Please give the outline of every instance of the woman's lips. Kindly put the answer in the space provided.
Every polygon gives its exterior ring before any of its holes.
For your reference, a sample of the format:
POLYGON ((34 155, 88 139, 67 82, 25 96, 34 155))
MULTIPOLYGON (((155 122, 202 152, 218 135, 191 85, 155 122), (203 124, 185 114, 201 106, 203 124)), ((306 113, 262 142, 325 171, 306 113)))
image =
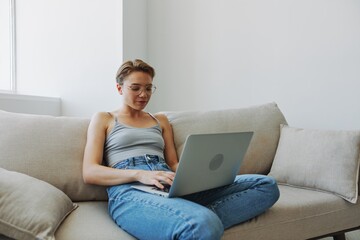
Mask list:
POLYGON ((143 100, 141 101, 136 101, 141 105, 146 105, 148 101, 143 100))

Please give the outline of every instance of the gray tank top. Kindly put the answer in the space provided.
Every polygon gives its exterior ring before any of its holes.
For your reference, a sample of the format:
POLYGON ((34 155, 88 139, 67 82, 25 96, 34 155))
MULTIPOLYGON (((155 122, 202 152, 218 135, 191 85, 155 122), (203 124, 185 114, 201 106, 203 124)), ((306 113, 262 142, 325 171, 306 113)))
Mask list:
POLYGON ((118 122, 118 121, 115 117, 115 123, 113 128, 106 138, 105 142, 104 151, 104 159, 106 164, 111 167, 120 162, 127 159, 132 157, 141 156, 146 154, 155 155, 164 158, 164 141, 162 135, 162 130, 158 121, 154 116, 149 113, 159 124, 149 128, 139 128, 128 126, 118 122))

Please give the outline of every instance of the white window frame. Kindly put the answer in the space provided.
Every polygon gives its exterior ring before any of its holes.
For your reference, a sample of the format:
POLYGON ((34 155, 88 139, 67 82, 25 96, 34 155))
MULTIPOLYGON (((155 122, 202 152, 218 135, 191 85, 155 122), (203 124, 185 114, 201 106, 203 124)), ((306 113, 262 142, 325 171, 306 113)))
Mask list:
POLYGON ((9 0, 10 2, 10 50, 11 48, 10 61, 11 66, 10 79, 11 83, 10 86, 11 92, 16 93, 17 91, 17 87, 16 68, 16 17, 15 0, 9 0))
POLYGON ((16 25, 15 27, 16 21, 15 0, 8 0, 9 2, 9 45, 10 59, 9 57, 10 65, 10 74, 9 72, 10 80, 9 78, 10 84, 10 89, 0 89, 0 92, 9 93, 17 93, 16 62, 16 25))

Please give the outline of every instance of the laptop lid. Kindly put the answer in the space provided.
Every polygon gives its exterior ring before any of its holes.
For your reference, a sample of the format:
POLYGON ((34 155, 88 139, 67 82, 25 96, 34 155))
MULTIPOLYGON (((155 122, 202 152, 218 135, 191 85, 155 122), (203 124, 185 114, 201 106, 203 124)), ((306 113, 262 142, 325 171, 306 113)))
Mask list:
POLYGON ((254 132, 236 132, 234 133, 195 134, 187 136, 173 183, 168 192, 165 192, 153 186, 145 185, 138 183, 131 186, 136 189, 165 197, 176 197, 206 190, 231 184, 234 180, 239 171, 242 162, 254 132))
POLYGON ((231 184, 234 180, 239 171, 242 162, 253 135, 253 132, 233 132, 231 133, 197 134, 189 135, 186 140, 181 156, 175 178, 169 192, 169 197, 181 196, 231 184))

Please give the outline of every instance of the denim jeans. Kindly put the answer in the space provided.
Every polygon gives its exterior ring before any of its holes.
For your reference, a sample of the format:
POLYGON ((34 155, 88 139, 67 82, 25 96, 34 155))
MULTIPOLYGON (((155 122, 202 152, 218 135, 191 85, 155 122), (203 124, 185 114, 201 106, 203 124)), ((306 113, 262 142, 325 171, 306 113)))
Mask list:
MULTIPOLYGON (((125 184, 112 186, 107 189, 109 198, 109 213, 119 227, 135 237, 139 239, 203 239, 207 240, 212 239, 220 239, 225 229, 248 220, 264 212, 274 204, 279 199, 279 191, 276 183, 274 179, 270 177, 262 175, 239 175, 232 184, 226 186, 176 198, 167 198, 147 193, 131 188, 131 184, 125 184)), ((139 156, 141 157, 130 158, 115 165, 114 168, 125 169, 134 169, 171 171, 163 159, 157 156, 151 155, 139 156)))

